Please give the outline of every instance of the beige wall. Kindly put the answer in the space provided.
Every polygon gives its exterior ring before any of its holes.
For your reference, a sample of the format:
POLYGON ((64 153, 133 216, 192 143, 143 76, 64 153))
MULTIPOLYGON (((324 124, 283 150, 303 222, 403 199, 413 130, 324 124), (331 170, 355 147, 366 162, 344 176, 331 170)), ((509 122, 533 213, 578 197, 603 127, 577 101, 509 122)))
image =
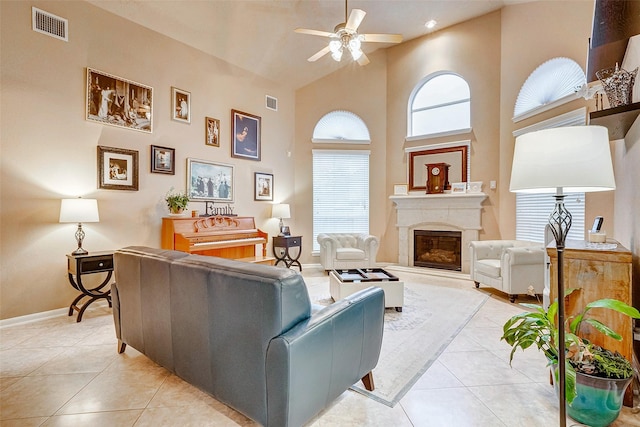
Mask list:
MULTIPOLYGON (((270 218, 270 202, 254 202, 254 172, 274 173, 275 201, 293 201, 294 157, 286 154, 293 150, 294 93, 168 38, 131 23, 84 2, 3 2, 1 7, 1 151, 1 196, 0 317, 4 319, 68 306, 75 294, 67 280, 65 255, 75 249, 74 224, 58 224, 60 198, 80 196, 99 199, 100 223, 85 223, 86 238, 84 246, 90 251, 107 250, 134 244, 159 247, 161 217, 166 214, 164 195, 171 188, 186 189, 186 157, 235 165, 235 212, 240 215, 255 216, 258 227, 272 235, 277 232, 277 220, 270 218), (154 130, 150 134, 84 121, 85 67, 90 67, 153 87, 154 130), (139 192, 97 189, 96 145, 139 150, 139 192), (230 122, 231 108, 262 116, 262 162, 230 158, 230 122), (31 31, 31 5, 69 20, 69 43, 31 31), (151 144, 176 148, 176 176, 149 173, 151 144), (192 93, 192 124, 179 123, 170 119, 172 85, 192 93), (218 149, 204 144, 204 116, 221 119, 221 145, 218 149), (266 93, 279 99, 279 112, 264 108, 266 93)), ((191 203, 189 208, 204 210, 204 203, 191 203)), ((295 217, 290 223, 295 231, 295 217)))

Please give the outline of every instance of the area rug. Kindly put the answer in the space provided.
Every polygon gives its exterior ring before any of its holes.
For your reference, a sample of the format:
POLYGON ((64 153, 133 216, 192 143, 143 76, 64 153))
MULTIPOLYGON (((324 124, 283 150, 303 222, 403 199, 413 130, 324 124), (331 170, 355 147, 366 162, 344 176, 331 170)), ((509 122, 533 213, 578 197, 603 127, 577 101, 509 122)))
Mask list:
MULTIPOLYGON (((375 390, 371 392, 366 390, 360 381, 350 389, 391 407, 395 406, 413 385, 431 365, 464 327, 490 296, 474 289, 462 289, 454 287, 433 285, 405 281, 404 307, 402 312, 397 312, 393 309, 386 309, 382 348, 379 362, 373 371, 374 375, 375 390)), ((333 301, 327 297, 314 301, 320 304, 328 304, 333 301)))

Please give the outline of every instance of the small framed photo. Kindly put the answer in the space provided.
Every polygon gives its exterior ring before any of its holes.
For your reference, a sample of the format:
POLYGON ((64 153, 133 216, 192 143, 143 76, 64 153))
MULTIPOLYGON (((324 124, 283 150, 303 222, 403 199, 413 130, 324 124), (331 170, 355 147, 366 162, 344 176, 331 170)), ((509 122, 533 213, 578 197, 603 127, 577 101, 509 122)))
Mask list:
POLYGON ((192 200, 211 201, 220 201, 233 202, 234 198, 234 166, 225 164, 187 158, 187 193, 192 200))
POLYGON ((280 227, 280 233, 281 235, 286 237, 290 236, 290 227, 288 226, 284 226, 280 227))
POLYGON ((98 180, 99 188, 103 189, 124 190, 138 191, 138 151, 102 146, 98 146, 98 154, 97 158, 98 164, 98 180))
POLYGON ((451 183, 451 193, 466 193, 466 183, 464 182, 458 182, 454 183, 451 183))
POLYGON ((211 146, 219 147, 220 145, 219 137, 220 133, 220 120, 208 117, 205 117, 205 144, 211 146))
POLYGON ((254 200, 259 201, 273 201, 273 174, 261 173, 255 172, 255 178, 254 189, 255 191, 254 200))
POLYGON ((175 149, 166 147, 151 145, 151 173, 157 173, 175 175, 175 149))
POLYGON ((87 67, 86 88, 86 120, 148 133, 152 133, 153 113, 153 91, 151 87, 87 67))
POLYGON ((473 182, 469 182, 469 187, 468 192, 471 193, 480 193, 482 189, 482 186, 483 182, 481 181, 471 181, 473 182))
POLYGON ((231 153, 232 157, 260 161, 261 155, 261 117, 235 110, 231 110, 231 121, 232 125, 231 140, 231 153))
POLYGON ((191 93, 172 86, 172 118, 177 121, 185 123, 190 123, 191 112, 190 107, 191 93))
POLYGON ((406 184, 394 184, 394 195, 407 195, 408 193, 408 185, 406 184))

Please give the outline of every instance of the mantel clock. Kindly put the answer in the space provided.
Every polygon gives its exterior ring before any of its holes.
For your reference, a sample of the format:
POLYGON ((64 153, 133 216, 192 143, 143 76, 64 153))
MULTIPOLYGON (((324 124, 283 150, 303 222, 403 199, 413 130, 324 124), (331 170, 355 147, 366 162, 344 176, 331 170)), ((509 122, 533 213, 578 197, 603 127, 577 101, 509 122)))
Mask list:
POLYGON ((426 164, 427 171, 426 194, 444 193, 442 192, 449 187, 448 173, 450 165, 446 163, 434 163, 432 164, 426 164))

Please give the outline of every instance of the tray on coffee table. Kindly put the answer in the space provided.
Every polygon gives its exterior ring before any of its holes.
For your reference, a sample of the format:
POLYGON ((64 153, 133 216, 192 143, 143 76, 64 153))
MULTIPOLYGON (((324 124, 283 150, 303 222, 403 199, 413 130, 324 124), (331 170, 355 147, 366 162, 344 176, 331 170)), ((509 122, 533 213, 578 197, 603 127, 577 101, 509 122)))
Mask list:
POLYGON ((376 286, 382 288, 385 294, 385 307, 395 308, 396 311, 401 312, 404 301, 404 283, 400 281, 398 277, 380 268, 370 268, 368 269, 345 269, 331 270, 329 274, 330 278, 330 291, 332 298, 336 301, 345 297, 353 293, 371 286, 376 286))
POLYGON ((334 274, 343 282, 355 282, 378 281, 399 281, 398 277, 395 276, 380 268, 369 268, 367 269, 343 269, 333 270, 334 274))

